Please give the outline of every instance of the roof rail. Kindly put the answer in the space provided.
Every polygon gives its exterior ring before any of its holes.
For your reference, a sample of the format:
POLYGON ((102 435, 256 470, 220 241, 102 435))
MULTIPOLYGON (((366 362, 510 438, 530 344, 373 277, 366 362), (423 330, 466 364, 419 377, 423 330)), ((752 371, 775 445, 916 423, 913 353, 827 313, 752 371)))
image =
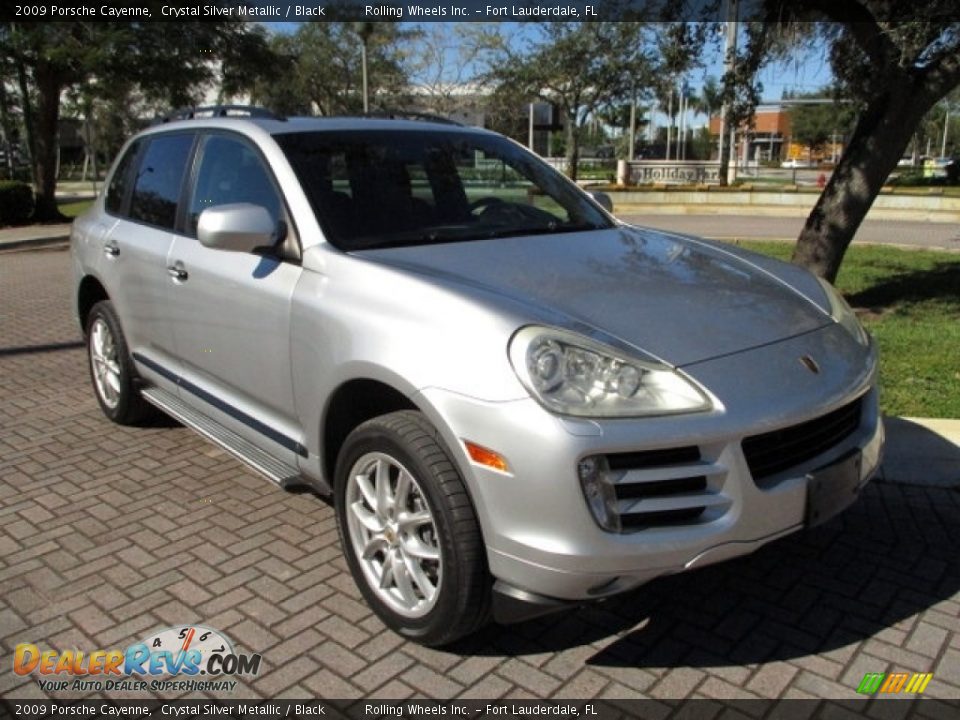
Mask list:
POLYGON ((286 118, 278 115, 265 108, 243 105, 219 105, 185 107, 174 110, 166 115, 155 118, 153 124, 161 124, 181 120, 200 118, 213 118, 236 117, 258 118, 280 120, 286 120, 286 118))
POLYGON ((374 111, 360 114, 359 117, 380 119, 416 120, 458 126, 463 126, 463 124, 449 118, 433 114, 414 111, 398 110, 392 111, 374 111))

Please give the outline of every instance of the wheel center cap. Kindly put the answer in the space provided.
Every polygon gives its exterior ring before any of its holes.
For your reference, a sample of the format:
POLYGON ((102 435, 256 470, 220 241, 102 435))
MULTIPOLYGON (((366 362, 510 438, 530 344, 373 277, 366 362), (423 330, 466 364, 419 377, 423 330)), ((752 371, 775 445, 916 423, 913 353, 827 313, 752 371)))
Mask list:
POLYGON ((387 541, 390 545, 395 546, 398 542, 398 533, 396 529, 390 525, 387 525, 384 529, 384 536, 387 541))

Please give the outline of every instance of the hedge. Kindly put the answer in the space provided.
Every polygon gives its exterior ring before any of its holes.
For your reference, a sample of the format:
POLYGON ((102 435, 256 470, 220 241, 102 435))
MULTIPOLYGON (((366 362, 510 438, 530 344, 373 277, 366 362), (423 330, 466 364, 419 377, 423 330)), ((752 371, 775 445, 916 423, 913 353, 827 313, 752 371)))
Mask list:
POLYGON ((27 223, 32 215, 34 208, 34 195, 31 186, 19 181, 0 181, 0 226, 21 225, 27 223))

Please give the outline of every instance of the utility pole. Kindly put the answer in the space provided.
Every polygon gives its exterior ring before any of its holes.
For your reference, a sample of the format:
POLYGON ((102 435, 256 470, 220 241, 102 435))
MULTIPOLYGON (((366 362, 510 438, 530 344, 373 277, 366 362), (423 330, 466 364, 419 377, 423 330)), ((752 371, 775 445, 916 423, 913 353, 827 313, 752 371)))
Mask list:
POLYGON ((635 137, 636 115, 636 84, 634 83, 632 87, 632 91, 629 122, 630 123, 628 139, 629 145, 628 156, 628 160, 632 162, 635 158, 635 137))

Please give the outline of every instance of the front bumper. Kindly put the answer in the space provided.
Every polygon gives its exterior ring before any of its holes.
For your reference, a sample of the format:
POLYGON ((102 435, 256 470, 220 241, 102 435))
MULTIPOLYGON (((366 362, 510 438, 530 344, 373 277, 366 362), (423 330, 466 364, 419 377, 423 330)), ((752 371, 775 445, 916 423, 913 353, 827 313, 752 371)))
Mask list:
POLYGON ((745 554, 804 526, 808 492, 808 473, 860 450, 859 490, 878 468, 884 439, 875 384, 876 362, 872 351, 855 351, 842 328, 832 326, 774 345, 683 368, 714 394, 714 411, 692 415, 639 419, 587 420, 556 417, 530 399, 493 404, 437 388, 423 389, 420 403, 445 438, 467 483, 484 533, 490 570, 500 585, 549 598, 576 602, 620 593, 658 577, 745 554), (709 479, 709 488, 723 501, 696 521, 654 526, 622 534, 601 530, 588 508, 577 473, 578 462, 586 456, 650 451, 695 446, 709 479), (859 424, 843 440, 811 458, 757 482, 752 475, 741 445, 746 437, 806 422, 859 400, 859 424), (510 462, 510 473, 503 473, 470 462, 463 445, 464 439, 496 450, 510 462), (807 353, 821 359, 822 372, 813 374, 797 360, 807 353))

